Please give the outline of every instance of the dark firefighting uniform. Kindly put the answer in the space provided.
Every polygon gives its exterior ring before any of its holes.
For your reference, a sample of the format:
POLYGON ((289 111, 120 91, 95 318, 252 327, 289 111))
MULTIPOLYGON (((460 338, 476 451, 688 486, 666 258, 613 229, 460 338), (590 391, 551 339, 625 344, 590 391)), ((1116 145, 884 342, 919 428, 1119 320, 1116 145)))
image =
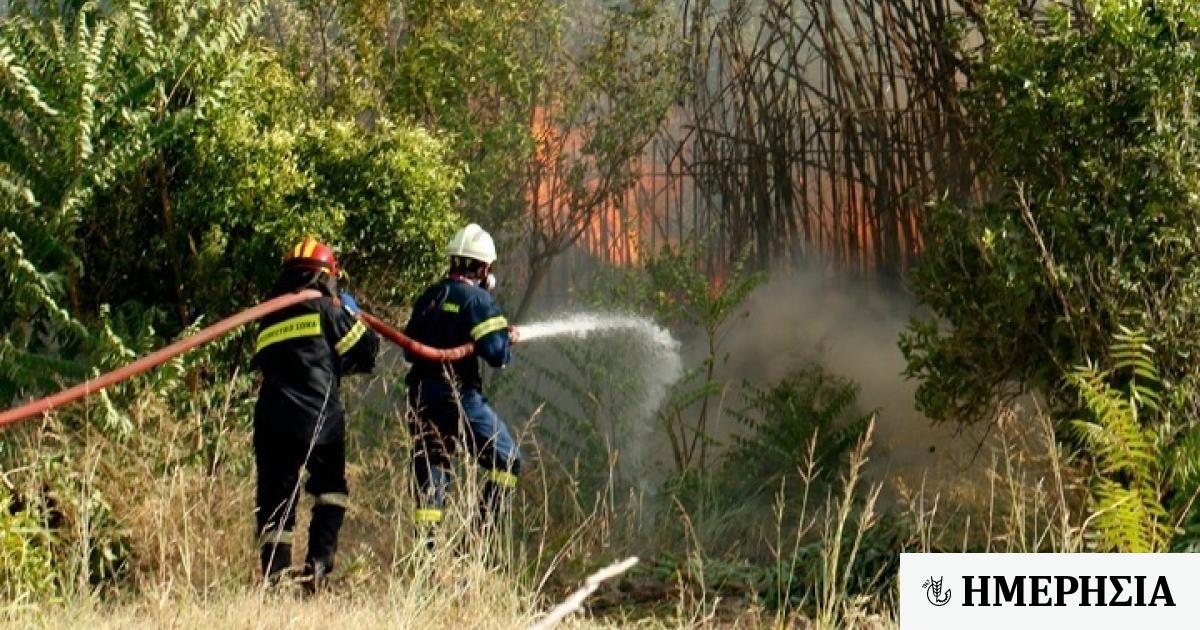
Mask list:
POLYGON ((304 489, 316 498, 310 525, 306 565, 311 568, 318 562, 331 571, 348 498, 348 489, 345 477, 344 414, 338 387, 343 375, 373 370, 380 338, 354 315, 327 297, 309 300, 263 318, 253 363, 264 375, 255 410, 254 448, 257 466, 257 521, 264 573, 271 576, 289 567, 301 467, 310 473, 304 489))
POLYGON ((475 355, 448 364, 427 361, 411 355, 407 357, 413 364, 406 378, 414 420, 411 428, 414 439, 414 470, 419 503, 413 520, 422 525, 440 522, 447 488, 450 482, 450 456, 462 440, 487 474, 480 507, 481 522, 486 524, 495 513, 504 494, 516 484, 521 464, 521 455, 507 427, 492 409, 483 393, 479 359, 498 369, 511 361, 510 339, 507 322, 491 294, 472 283, 452 276, 430 287, 417 301, 405 331, 413 339, 433 347, 450 348, 474 342, 475 355))

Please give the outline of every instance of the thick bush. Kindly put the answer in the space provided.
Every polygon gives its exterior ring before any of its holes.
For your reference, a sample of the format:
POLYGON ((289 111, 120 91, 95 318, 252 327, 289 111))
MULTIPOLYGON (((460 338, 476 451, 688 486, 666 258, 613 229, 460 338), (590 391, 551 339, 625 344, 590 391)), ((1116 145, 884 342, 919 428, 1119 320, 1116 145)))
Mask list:
POLYGON ((1109 341, 1122 324, 1149 332, 1165 382, 1178 384, 1200 372, 1200 212, 1200 119, 1194 106, 1200 91, 1200 3, 1087 0, 1070 6, 1046 2, 1032 19, 1016 0, 991 0, 982 4, 984 42, 964 42, 972 86, 964 105, 974 132, 974 150, 984 157, 979 186, 984 202, 966 206, 936 202, 929 213, 921 263, 910 281, 915 293, 935 316, 914 323, 902 341, 910 375, 919 379, 918 407, 936 421, 986 421, 997 404, 1032 390, 1046 397, 1061 420, 1078 402, 1063 376, 1087 358, 1106 363, 1109 341))

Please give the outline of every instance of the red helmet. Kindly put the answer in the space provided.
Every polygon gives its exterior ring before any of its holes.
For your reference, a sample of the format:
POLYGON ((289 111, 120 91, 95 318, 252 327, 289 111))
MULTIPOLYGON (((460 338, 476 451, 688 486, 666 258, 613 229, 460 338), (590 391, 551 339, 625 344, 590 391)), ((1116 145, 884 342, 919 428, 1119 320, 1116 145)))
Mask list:
POLYGON ((305 237, 301 242, 287 252, 283 261, 285 267, 295 267, 323 271, 336 278, 338 274, 337 263, 331 248, 312 237, 305 237))

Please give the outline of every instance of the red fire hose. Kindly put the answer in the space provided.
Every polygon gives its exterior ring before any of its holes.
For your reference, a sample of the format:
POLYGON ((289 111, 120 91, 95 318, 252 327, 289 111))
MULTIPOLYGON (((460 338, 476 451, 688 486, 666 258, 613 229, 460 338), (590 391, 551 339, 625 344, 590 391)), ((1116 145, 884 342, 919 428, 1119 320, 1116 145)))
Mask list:
MULTIPOLYGON (((230 331, 245 324, 292 305, 322 296, 319 291, 311 289, 277 297, 218 322, 191 336, 178 341, 123 367, 55 394, 0 413, 0 429, 73 402, 156 367, 200 345, 208 343, 230 331)), ((446 350, 437 349, 415 341, 390 327, 376 318, 364 312, 360 315, 366 323, 392 342, 427 360, 442 362, 454 361, 467 357, 474 351, 473 343, 446 350)))
POLYGON ((387 339, 413 353, 427 360, 439 362, 451 362, 460 360, 469 356, 474 352, 474 343, 468 343, 454 348, 446 349, 435 348, 416 341, 406 336, 370 314, 362 312, 361 316, 362 320, 387 339))

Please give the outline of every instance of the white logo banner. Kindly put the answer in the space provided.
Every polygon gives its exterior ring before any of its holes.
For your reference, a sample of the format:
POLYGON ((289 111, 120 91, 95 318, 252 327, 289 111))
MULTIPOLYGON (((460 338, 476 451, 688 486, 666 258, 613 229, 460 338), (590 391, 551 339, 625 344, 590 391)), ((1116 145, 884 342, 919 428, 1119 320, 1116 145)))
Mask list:
POLYGON ((899 580, 901 630, 971 629, 1024 630, 1079 628, 1128 630, 1145 624, 1158 624, 1154 630, 1200 627, 1200 554, 936 554, 901 553, 899 580))

